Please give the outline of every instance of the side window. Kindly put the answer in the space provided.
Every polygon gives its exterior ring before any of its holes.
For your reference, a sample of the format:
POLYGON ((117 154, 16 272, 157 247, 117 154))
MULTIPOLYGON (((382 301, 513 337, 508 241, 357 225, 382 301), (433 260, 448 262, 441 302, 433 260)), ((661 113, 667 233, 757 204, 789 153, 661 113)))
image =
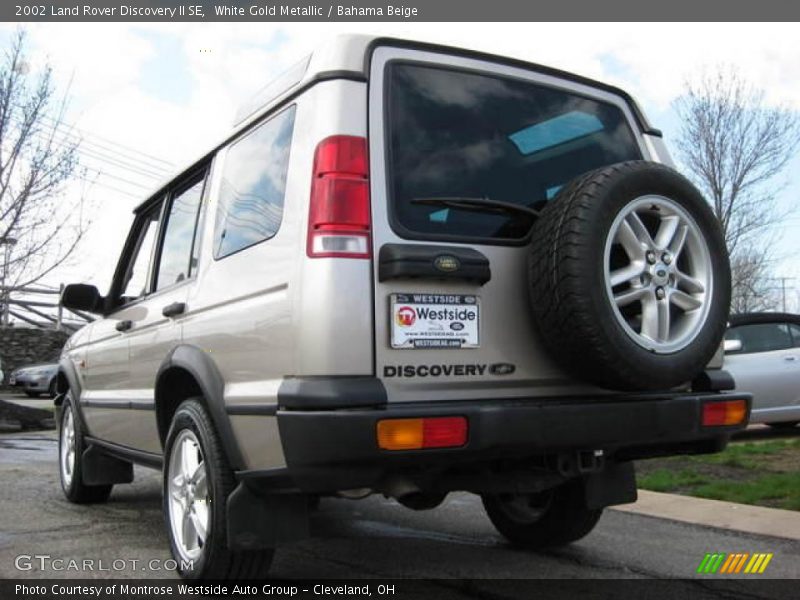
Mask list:
POLYGON ((128 262, 121 287, 122 291, 121 303, 126 303, 139 298, 147 293, 147 286, 150 263, 157 233, 161 207, 161 202, 155 207, 151 208, 141 219, 143 223, 139 228, 139 233, 133 253, 128 262))
POLYGON ((793 340, 793 347, 800 347, 800 327, 796 324, 792 323, 788 325, 790 329, 793 340))
POLYGON ((178 188, 173 195, 165 217, 166 225, 159 259, 155 290, 159 290, 188 278, 196 261, 193 250, 204 184, 204 173, 189 181, 185 186, 178 188))
POLYGON ((221 258, 274 236, 278 231, 282 218, 286 180, 295 114, 295 107, 293 106, 262 124, 231 145, 226 156, 219 197, 214 236, 214 258, 221 258))
POLYGON ((726 337, 730 339, 739 339, 742 343, 742 350, 738 353, 756 353, 792 348, 792 339, 789 332, 789 325, 782 323, 760 323, 758 324, 743 325, 730 329, 726 337))

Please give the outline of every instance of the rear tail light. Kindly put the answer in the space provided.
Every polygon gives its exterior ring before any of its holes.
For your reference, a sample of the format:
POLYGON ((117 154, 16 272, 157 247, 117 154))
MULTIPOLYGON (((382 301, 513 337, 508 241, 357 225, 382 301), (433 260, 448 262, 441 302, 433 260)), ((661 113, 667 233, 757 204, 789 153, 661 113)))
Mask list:
POLYGON ((724 401, 715 401, 707 402, 703 405, 702 414, 702 426, 724 426, 735 425, 744 423, 747 417, 747 404, 745 400, 726 400, 724 401))
POLYGON ((405 450, 456 447, 464 446, 467 441, 468 424, 466 417, 435 417, 431 418, 392 419, 380 420, 377 425, 377 439, 379 448, 386 450, 405 450))
POLYGON ((333 136, 323 140, 316 148, 311 192, 307 246, 307 255, 312 258, 325 257, 370 258, 370 205, 368 171, 367 142, 365 138, 352 136, 333 136))

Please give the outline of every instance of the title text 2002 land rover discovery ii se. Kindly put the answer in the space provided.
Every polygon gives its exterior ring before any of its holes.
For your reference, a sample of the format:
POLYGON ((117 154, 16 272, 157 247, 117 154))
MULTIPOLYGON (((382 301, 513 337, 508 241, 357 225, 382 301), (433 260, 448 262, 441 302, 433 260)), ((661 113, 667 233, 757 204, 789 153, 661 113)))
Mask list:
POLYGON ((67 286, 62 304, 103 315, 71 338, 64 350, 59 378, 61 483, 71 502, 103 502, 114 484, 132 481, 132 462, 163 468, 163 504, 172 550, 186 578, 251 577, 266 573, 275 547, 306 535, 310 497, 382 493, 415 510, 435 507, 453 489, 480 494, 489 517, 504 536, 528 548, 565 544, 589 534, 606 506, 635 500, 634 458, 715 451, 747 423, 750 398, 729 392, 734 382, 719 368, 730 293, 729 265, 718 225, 699 192, 672 169, 662 140, 627 94, 606 85, 544 67, 477 53, 397 40, 344 37, 303 61, 266 89, 242 112, 234 132, 139 206, 109 292, 104 298, 90 285, 67 286))

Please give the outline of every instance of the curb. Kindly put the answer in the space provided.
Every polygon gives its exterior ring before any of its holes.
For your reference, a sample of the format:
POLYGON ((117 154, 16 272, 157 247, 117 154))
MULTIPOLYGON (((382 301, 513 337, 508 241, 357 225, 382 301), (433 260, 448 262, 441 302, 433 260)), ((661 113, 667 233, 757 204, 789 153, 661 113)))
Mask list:
POLYGON ((649 491, 639 489, 637 503, 613 507, 612 510, 655 517, 693 524, 759 535, 768 536, 800 541, 800 513, 788 510, 756 506, 649 491))

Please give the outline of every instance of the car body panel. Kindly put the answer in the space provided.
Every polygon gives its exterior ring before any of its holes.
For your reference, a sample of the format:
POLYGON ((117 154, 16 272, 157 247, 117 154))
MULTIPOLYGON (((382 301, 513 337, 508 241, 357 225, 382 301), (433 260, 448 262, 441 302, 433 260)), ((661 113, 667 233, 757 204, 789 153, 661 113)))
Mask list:
MULTIPOLYGON (((587 394, 604 395, 608 392, 575 381, 554 364, 538 341, 529 307, 527 284, 527 263, 529 250, 527 245, 499 245, 491 240, 466 242, 411 240, 398 234, 391 225, 387 171, 388 150, 387 103, 385 96, 387 66, 398 61, 508 78, 563 90, 613 105, 622 112, 631 131, 639 132, 634 117, 624 99, 608 92, 531 70, 458 56, 386 46, 376 48, 371 62, 370 109, 370 169, 373 227, 373 253, 377 257, 383 244, 414 244, 439 245, 446 256, 448 247, 462 247, 478 250, 489 259, 491 279, 482 286, 473 283, 412 280, 380 281, 378 260, 374 264, 376 373, 387 387, 390 402, 404 402, 416 400, 452 400, 472 398, 578 395, 587 394), (476 348, 454 349, 394 349, 389 341, 391 328, 390 295, 397 294, 431 294, 476 295, 480 302, 480 346, 476 348), (433 367, 476 367, 457 375, 400 377, 386 375, 412 368, 416 371, 433 367), (492 374, 492 365, 513 365, 513 373, 492 374)), ((642 157, 658 160, 641 137, 634 132, 642 157)))
POLYGON ((769 338, 768 330, 758 337, 757 346, 744 347, 739 351, 725 354, 724 366, 733 376, 738 390, 752 393, 754 397, 750 422, 755 423, 776 423, 800 421, 800 316, 786 313, 756 313, 732 316, 727 339, 738 339, 742 338, 741 327, 770 327, 775 325, 785 329, 787 340, 769 338), (771 349, 771 344, 790 347, 771 349))
POLYGON ((626 94, 609 86, 534 65, 426 45, 414 48, 405 42, 348 35, 319 50, 287 80, 285 90, 266 90, 229 134, 168 182, 162 183, 136 211, 139 216, 164 199, 177 182, 200 169, 207 169, 197 240, 200 249, 192 278, 112 311, 71 338, 64 352, 80 378, 82 413, 91 436, 133 450, 159 455, 165 426, 157 423, 157 383, 177 346, 187 346, 202 354, 222 381, 219 401, 248 471, 281 469, 287 466, 278 420, 282 384, 293 380, 379 378, 390 402, 558 398, 571 397, 603 398, 613 393, 574 381, 552 362, 535 338, 525 282, 527 254, 525 245, 452 244, 463 248, 477 248, 491 262, 492 278, 483 286, 467 283, 379 282, 377 255, 385 243, 419 244, 398 235, 391 226, 387 198, 383 72, 389 61, 403 59, 510 77, 564 90, 612 104, 621 112, 644 159, 671 163, 666 147, 626 94), (222 258, 214 258, 215 226, 231 145, 290 108, 296 111, 279 229, 273 236, 222 258), (306 247, 314 153, 321 140, 339 135, 369 138, 372 259, 329 258, 309 259, 306 247), (389 295, 400 292, 478 295, 481 301, 480 348, 453 351, 392 349, 389 340, 389 295), (385 368, 397 365, 417 367, 435 363, 484 365, 481 376, 454 374, 438 378, 384 379, 385 368), (172 318, 162 316, 162 308, 175 302, 185 304, 185 312, 172 318), (130 329, 121 333, 116 326, 130 320, 130 329))

